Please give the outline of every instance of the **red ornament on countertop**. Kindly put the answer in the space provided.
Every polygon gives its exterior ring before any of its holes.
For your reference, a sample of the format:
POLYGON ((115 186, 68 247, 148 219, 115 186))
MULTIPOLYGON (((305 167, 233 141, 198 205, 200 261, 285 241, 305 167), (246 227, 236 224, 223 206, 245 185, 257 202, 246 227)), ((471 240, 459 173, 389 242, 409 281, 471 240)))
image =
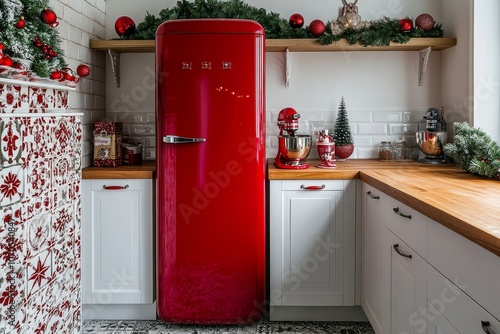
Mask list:
POLYGON ((14 24, 15 27, 19 29, 24 29, 26 24, 25 19, 24 21, 24 16, 21 16, 21 17, 18 22, 14 24))
POLYGON ((87 77, 90 73, 90 69, 87 65, 83 64, 80 64, 77 68, 77 74, 81 77, 87 77))
POLYGON ((407 18, 402 18, 404 19, 399 20, 399 26, 401 31, 406 32, 410 32, 413 28, 413 23, 411 19, 407 18))
POLYGON ((318 37, 322 35, 325 31, 326 27, 323 21, 319 20, 320 19, 316 19, 312 21, 309 27, 309 31, 313 36, 318 37))
POLYGON ((304 19, 302 15, 298 13, 295 13, 291 15, 289 19, 289 24, 291 28, 302 28, 304 24, 304 19))
POLYGON ((431 30, 434 26, 435 25, 435 21, 432 16, 426 13, 419 15, 415 20, 415 26, 425 31, 431 30))
POLYGON ((127 16, 120 16, 115 22, 115 30, 116 32, 120 37, 123 36, 127 37, 131 35, 135 32, 135 27, 136 29, 135 23, 132 18, 131 18, 127 16))

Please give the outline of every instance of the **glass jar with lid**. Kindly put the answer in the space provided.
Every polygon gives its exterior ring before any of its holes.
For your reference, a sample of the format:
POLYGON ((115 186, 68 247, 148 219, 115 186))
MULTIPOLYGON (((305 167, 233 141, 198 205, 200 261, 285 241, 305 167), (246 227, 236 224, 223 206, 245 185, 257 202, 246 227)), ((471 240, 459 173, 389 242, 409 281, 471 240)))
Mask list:
POLYGON ((405 140, 397 140, 393 147, 393 156, 394 160, 401 161, 407 160, 408 158, 408 148, 405 140))
POLYGON ((392 145, 390 141, 382 141, 379 146, 378 149, 378 160, 381 161, 389 161, 393 160, 393 149, 392 145))

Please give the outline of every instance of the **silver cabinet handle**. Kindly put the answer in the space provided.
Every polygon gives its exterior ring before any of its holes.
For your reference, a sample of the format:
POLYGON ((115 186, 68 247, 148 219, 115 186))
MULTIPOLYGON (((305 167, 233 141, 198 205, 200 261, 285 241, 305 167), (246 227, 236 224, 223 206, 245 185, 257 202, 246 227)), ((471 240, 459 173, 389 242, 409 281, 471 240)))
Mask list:
POLYGON ((489 329, 490 325, 490 322, 488 321, 481 321, 481 325, 483 330, 486 334, 496 334, 493 332, 489 329))
POLYGON ((406 254, 402 253, 399 249, 399 244, 394 244, 393 247, 396 252, 403 257, 411 259, 412 257, 412 255, 410 254, 406 254))
POLYGON ((200 138, 184 137, 172 135, 168 135, 163 137, 163 142, 171 144, 196 143, 203 142, 207 141, 206 140, 205 138, 200 138))
POLYGON ((367 195, 371 198, 374 199, 378 199, 376 200, 380 199, 380 197, 372 194, 371 191, 369 191, 365 194, 367 195))
POLYGON ((411 215, 409 214, 405 214, 401 212, 400 213, 399 207, 395 207, 397 208, 393 208, 394 213, 404 218, 411 219, 411 215))
POLYGON ((325 184, 319 185, 321 186, 315 185, 313 185, 307 186, 303 184, 299 187, 302 189, 307 190, 321 190, 325 188, 325 184))

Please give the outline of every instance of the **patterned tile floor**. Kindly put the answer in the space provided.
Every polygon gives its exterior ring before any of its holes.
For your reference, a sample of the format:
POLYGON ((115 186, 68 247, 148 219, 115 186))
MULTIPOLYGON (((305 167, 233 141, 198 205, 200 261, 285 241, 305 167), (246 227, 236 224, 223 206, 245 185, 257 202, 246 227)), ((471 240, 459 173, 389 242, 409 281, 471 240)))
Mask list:
POLYGON ((257 324, 241 325, 176 325, 170 324, 160 321, 84 321, 83 328, 83 334, 92 334, 96 333, 105 334, 269 334, 273 333, 294 334, 375 334, 371 326, 368 322, 277 322, 263 321, 257 324))

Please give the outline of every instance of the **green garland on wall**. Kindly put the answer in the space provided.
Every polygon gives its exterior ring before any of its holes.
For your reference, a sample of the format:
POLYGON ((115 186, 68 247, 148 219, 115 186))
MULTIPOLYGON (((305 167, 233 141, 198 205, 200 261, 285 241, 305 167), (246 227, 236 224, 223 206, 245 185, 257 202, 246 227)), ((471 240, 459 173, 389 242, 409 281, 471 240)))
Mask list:
MULTIPOLYGON (((174 7, 161 10, 158 17, 154 15, 147 13, 144 20, 138 25, 134 33, 127 39, 154 39, 157 28, 162 22, 177 19, 210 18, 228 18, 253 20, 261 24, 265 30, 267 39, 317 38, 309 33, 309 27, 305 26, 301 28, 291 28, 287 19, 282 18, 276 13, 267 11, 263 8, 258 8, 247 4, 241 0, 196 0, 192 2, 185 0, 180 0, 174 7)), ((370 27, 358 30, 348 29, 337 35, 332 34, 331 22, 327 22, 326 32, 317 40, 321 44, 331 44, 341 39, 345 39, 352 45, 359 41, 362 45, 383 46, 389 45, 390 42, 405 43, 414 37, 443 37, 443 31, 441 24, 437 23, 432 30, 424 31, 416 28, 408 32, 402 32, 399 27, 399 19, 394 19, 386 18, 372 22, 370 27)))

